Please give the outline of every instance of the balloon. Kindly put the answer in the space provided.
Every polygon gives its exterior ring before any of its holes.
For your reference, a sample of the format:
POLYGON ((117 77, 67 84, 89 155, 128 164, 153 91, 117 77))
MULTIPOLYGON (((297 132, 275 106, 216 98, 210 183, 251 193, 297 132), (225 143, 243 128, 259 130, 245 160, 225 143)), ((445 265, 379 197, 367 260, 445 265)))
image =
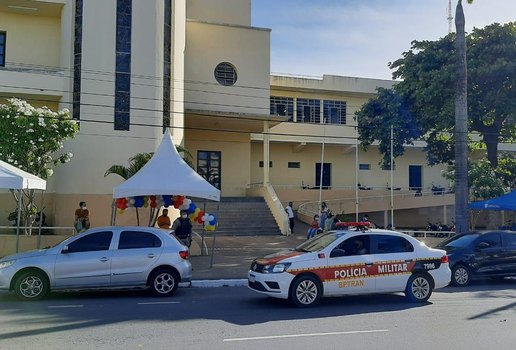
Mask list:
POLYGON ((157 203, 155 202, 151 202, 150 204, 151 208, 156 208, 157 207, 157 203))
POLYGON ((213 221, 215 217, 213 216, 215 215, 209 215, 208 221, 213 221))
POLYGON ((188 214, 194 213, 196 208, 197 208, 195 204, 192 202, 191 202, 187 210, 186 210, 188 214))
POLYGON ((196 223, 202 224, 203 220, 202 222, 202 216, 198 216, 196 220, 198 222, 196 223))
POLYGON ((206 214, 202 216, 202 221, 205 222, 210 221, 209 218, 210 217, 209 214, 206 214))
POLYGON ((162 196, 164 204, 167 207, 171 205, 173 201, 172 200, 172 196, 168 195, 164 195, 162 196))
POLYGON ((215 226, 213 225, 207 225, 204 227, 205 231, 215 231, 215 226))
POLYGON ((189 205, 185 205, 184 202, 180 207, 179 205, 179 209, 182 210, 187 210, 189 207, 189 205))
POLYGON ((214 226, 217 224, 217 220, 215 217, 213 220, 209 221, 209 225, 214 226))
POLYGON ((122 214, 126 211, 124 209, 118 209, 118 214, 122 214))
POLYGON ((149 201, 144 201, 143 206, 145 208, 147 208, 149 205, 149 201))
POLYGON ((152 195, 148 197, 152 200, 150 201, 155 201, 156 200, 156 196, 155 195, 152 195))
POLYGON ((134 205, 136 202, 137 201, 133 198, 132 197, 129 201, 129 203, 131 206, 135 206, 134 205))

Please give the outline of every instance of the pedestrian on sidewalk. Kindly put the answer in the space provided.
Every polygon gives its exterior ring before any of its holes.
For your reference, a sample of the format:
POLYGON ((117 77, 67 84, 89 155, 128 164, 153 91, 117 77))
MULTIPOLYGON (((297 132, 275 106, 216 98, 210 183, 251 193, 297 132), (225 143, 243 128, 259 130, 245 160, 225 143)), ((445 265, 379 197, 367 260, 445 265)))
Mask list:
POLYGON ((89 211, 86 206, 86 202, 82 201, 79 204, 79 208, 75 210, 75 215, 74 226, 77 232, 78 233, 79 233, 90 228, 90 222, 89 215, 90 215, 89 211))
POLYGON ((172 226, 172 231, 173 229, 175 235, 185 246, 190 247, 191 243, 192 225, 185 210, 180 210, 180 216, 174 222, 172 226))
POLYGON ((162 215, 158 217, 157 222, 158 227, 162 229, 170 229, 171 223, 171 221, 169 217, 168 216, 168 209, 163 209, 162 214, 162 215))
POLYGON ((291 200, 285 208, 285 210, 288 216, 289 221, 290 233, 290 234, 294 234, 295 217, 294 215, 293 204, 291 200))
POLYGON ((330 211, 325 202, 322 202, 321 206, 320 215, 320 227, 323 228, 325 227, 325 222, 328 216, 329 211, 330 211))
POLYGON ((315 214, 317 215, 314 215, 313 219, 307 232, 307 240, 311 239, 312 238, 317 234, 319 229, 320 229, 319 222, 319 215, 315 214))

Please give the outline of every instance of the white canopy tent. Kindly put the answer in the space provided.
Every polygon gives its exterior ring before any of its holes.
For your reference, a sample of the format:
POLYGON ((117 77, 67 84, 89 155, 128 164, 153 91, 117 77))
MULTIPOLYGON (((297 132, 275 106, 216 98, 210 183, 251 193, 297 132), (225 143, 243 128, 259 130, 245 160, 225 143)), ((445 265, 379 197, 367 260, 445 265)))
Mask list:
POLYGON ((220 191, 207 181, 194 170, 181 158, 174 145, 172 138, 168 129, 167 129, 157 150, 147 164, 134 175, 126 181, 114 188, 113 193, 113 198, 118 198, 153 195, 182 195, 218 201, 220 200, 220 191))
POLYGON ((46 181, 38 177, 0 160, 0 188, 14 190, 19 190, 18 199, 17 229, 16 232, 17 236, 16 245, 16 253, 19 249, 19 239, 21 212, 23 190, 46 190, 46 181))

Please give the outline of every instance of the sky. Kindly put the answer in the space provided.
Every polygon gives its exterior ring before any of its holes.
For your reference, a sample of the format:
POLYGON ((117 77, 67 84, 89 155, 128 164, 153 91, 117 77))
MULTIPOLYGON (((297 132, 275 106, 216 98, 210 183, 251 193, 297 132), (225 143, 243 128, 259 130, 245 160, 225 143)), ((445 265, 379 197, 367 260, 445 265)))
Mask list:
MULTIPOLYGON (((402 57, 402 53, 409 50, 411 40, 436 40, 448 34, 448 0, 252 0, 252 26, 272 29, 271 36, 271 73, 277 73, 312 76, 320 76, 324 74, 385 79, 392 79, 392 72, 388 67, 388 63, 402 57)), ((475 0, 472 5, 463 0, 463 4, 466 20, 466 32, 470 32, 474 26, 480 28, 493 23, 505 23, 516 20, 516 0, 475 0)), ((457 0, 452 0, 452 14, 454 17, 457 0)))

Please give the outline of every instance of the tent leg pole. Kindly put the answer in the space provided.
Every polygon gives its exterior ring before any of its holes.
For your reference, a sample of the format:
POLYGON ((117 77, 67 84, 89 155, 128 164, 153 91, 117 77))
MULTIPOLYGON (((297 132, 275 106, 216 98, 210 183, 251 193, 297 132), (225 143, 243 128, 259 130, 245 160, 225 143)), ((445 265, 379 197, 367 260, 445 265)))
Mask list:
POLYGON ((19 192, 18 205, 17 221, 16 240, 16 253, 20 252, 19 251, 19 238, 20 228, 21 214, 22 196, 22 191, 20 188, 19 192))
MULTIPOLYGON (((216 231, 213 231, 213 236, 212 249, 210 263, 210 268, 214 267, 213 266, 214 253, 215 247, 216 231)), ((219 205, 217 205, 217 215, 218 217, 219 209, 219 205)))
MULTIPOLYGON (((205 254, 203 254, 203 249, 205 242, 205 222, 203 222, 203 226, 201 238, 201 256, 205 254)), ((206 200, 204 200, 203 211, 205 214, 206 212, 206 200)), ((208 252, 205 253, 208 254, 208 252)))
POLYGON ((41 237, 43 218, 43 210, 45 209, 44 202, 44 191, 42 191, 41 196, 41 207, 39 212, 40 212, 39 224, 38 235, 37 245, 37 249, 40 249, 41 247, 41 237))
POLYGON ((111 222, 111 226, 113 226, 115 225, 116 217, 116 203, 115 199, 113 199, 112 204, 111 222))

